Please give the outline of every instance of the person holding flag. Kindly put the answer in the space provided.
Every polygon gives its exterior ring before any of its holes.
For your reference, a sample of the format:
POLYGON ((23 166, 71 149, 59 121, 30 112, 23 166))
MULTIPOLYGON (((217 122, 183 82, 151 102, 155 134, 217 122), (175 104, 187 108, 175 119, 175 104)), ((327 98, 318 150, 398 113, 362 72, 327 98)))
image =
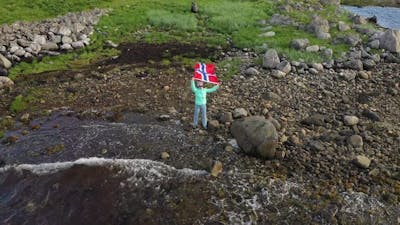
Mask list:
POLYGON ((202 125, 204 129, 207 129, 207 111, 206 107, 207 101, 206 96, 207 94, 215 91, 219 88, 220 84, 214 72, 214 65, 212 64, 197 63, 195 66, 195 72, 194 76, 191 81, 191 87, 192 91, 195 95, 195 104, 193 124, 193 128, 197 128, 198 122, 198 118, 201 110, 202 116, 202 125), (212 83, 216 85, 211 88, 204 88, 204 82, 212 83))

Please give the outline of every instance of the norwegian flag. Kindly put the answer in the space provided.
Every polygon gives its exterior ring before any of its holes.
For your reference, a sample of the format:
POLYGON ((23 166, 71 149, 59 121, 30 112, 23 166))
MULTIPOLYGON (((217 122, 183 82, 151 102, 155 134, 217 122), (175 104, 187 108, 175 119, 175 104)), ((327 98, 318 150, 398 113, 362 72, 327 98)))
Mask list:
POLYGON ((215 84, 219 84, 218 79, 215 73, 215 68, 214 64, 196 63, 195 66, 194 78, 197 80, 215 84))

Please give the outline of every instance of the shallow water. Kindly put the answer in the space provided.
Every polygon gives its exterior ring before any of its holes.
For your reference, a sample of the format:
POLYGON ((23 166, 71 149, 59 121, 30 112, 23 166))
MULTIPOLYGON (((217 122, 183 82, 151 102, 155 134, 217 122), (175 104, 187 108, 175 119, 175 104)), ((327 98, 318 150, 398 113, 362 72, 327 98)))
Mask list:
POLYGON ((344 6, 343 7, 343 8, 355 14, 368 18, 375 16, 377 17, 377 23, 381 26, 387 28, 400 30, 400 8, 388 7, 370 6, 366 7, 344 6))

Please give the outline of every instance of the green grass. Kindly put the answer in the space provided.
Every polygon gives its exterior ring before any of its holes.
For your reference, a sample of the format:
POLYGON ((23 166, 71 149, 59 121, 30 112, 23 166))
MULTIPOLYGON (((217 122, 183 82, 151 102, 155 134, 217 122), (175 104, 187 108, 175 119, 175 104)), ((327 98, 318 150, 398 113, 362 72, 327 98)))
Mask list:
MULTIPOLYGON (((290 49, 290 41, 295 38, 308 38, 312 44, 333 48, 335 56, 348 49, 345 45, 332 45, 329 40, 318 40, 311 34, 293 27, 282 26, 274 27, 272 31, 276 32, 276 37, 262 37, 258 35, 263 33, 260 21, 265 20, 277 12, 276 7, 280 4, 287 4, 283 1, 245 0, 223 0, 219 1, 207 0, 200 0, 196 1, 199 7, 199 13, 195 14, 190 12, 190 1, 184 0, 165 1, 161 0, 42 0, 31 1, 23 0, 10 2, 5 0, 0 0, 1 7, 0 12, 0 23, 10 23, 19 20, 30 21, 53 17, 71 12, 87 10, 97 7, 113 9, 106 16, 102 17, 91 38, 91 45, 84 49, 54 57, 45 57, 40 61, 36 61, 32 64, 22 62, 10 70, 10 76, 14 79, 21 75, 38 73, 57 70, 70 70, 79 69, 102 58, 117 55, 119 51, 112 49, 104 49, 104 42, 108 39, 116 43, 131 42, 164 43, 175 42, 198 45, 205 44, 209 47, 221 46, 226 49, 231 43, 234 47, 258 49, 265 44, 276 49, 293 60, 300 59, 315 61, 324 60, 320 54, 312 54, 290 49)), ((332 22, 342 21, 349 22, 348 16, 345 12, 340 12, 334 7, 329 6, 317 13, 332 22)), ((289 14, 297 22, 304 23, 309 22, 311 18, 309 13, 294 11, 289 14)), ((332 29, 330 33, 334 36, 341 34, 336 29, 332 29)), ((188 63, 186 58, 184 63, 188 63)))
POLYGON ((25 111, 28 107, 28 103, 25 98, 21 95, 18 95, 13 101, 11 104, 10 109, 11 111, 15 113, 19 113, 25 111))

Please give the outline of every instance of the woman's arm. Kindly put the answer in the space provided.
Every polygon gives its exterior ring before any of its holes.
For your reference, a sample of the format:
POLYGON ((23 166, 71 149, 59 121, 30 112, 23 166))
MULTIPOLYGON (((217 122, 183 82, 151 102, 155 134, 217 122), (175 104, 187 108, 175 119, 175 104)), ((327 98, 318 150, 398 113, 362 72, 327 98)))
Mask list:
POLYGON ((216 91, 219 87, 221 85, 218 84, 213 87, 208 89, 206 89, 207 94, 208 93, 210 93, 216 91))
POLYGON ((194 78, 192 78, 191 82, 191 86, 192 92, 196 92, 197 88, 196 89, 194 78))

